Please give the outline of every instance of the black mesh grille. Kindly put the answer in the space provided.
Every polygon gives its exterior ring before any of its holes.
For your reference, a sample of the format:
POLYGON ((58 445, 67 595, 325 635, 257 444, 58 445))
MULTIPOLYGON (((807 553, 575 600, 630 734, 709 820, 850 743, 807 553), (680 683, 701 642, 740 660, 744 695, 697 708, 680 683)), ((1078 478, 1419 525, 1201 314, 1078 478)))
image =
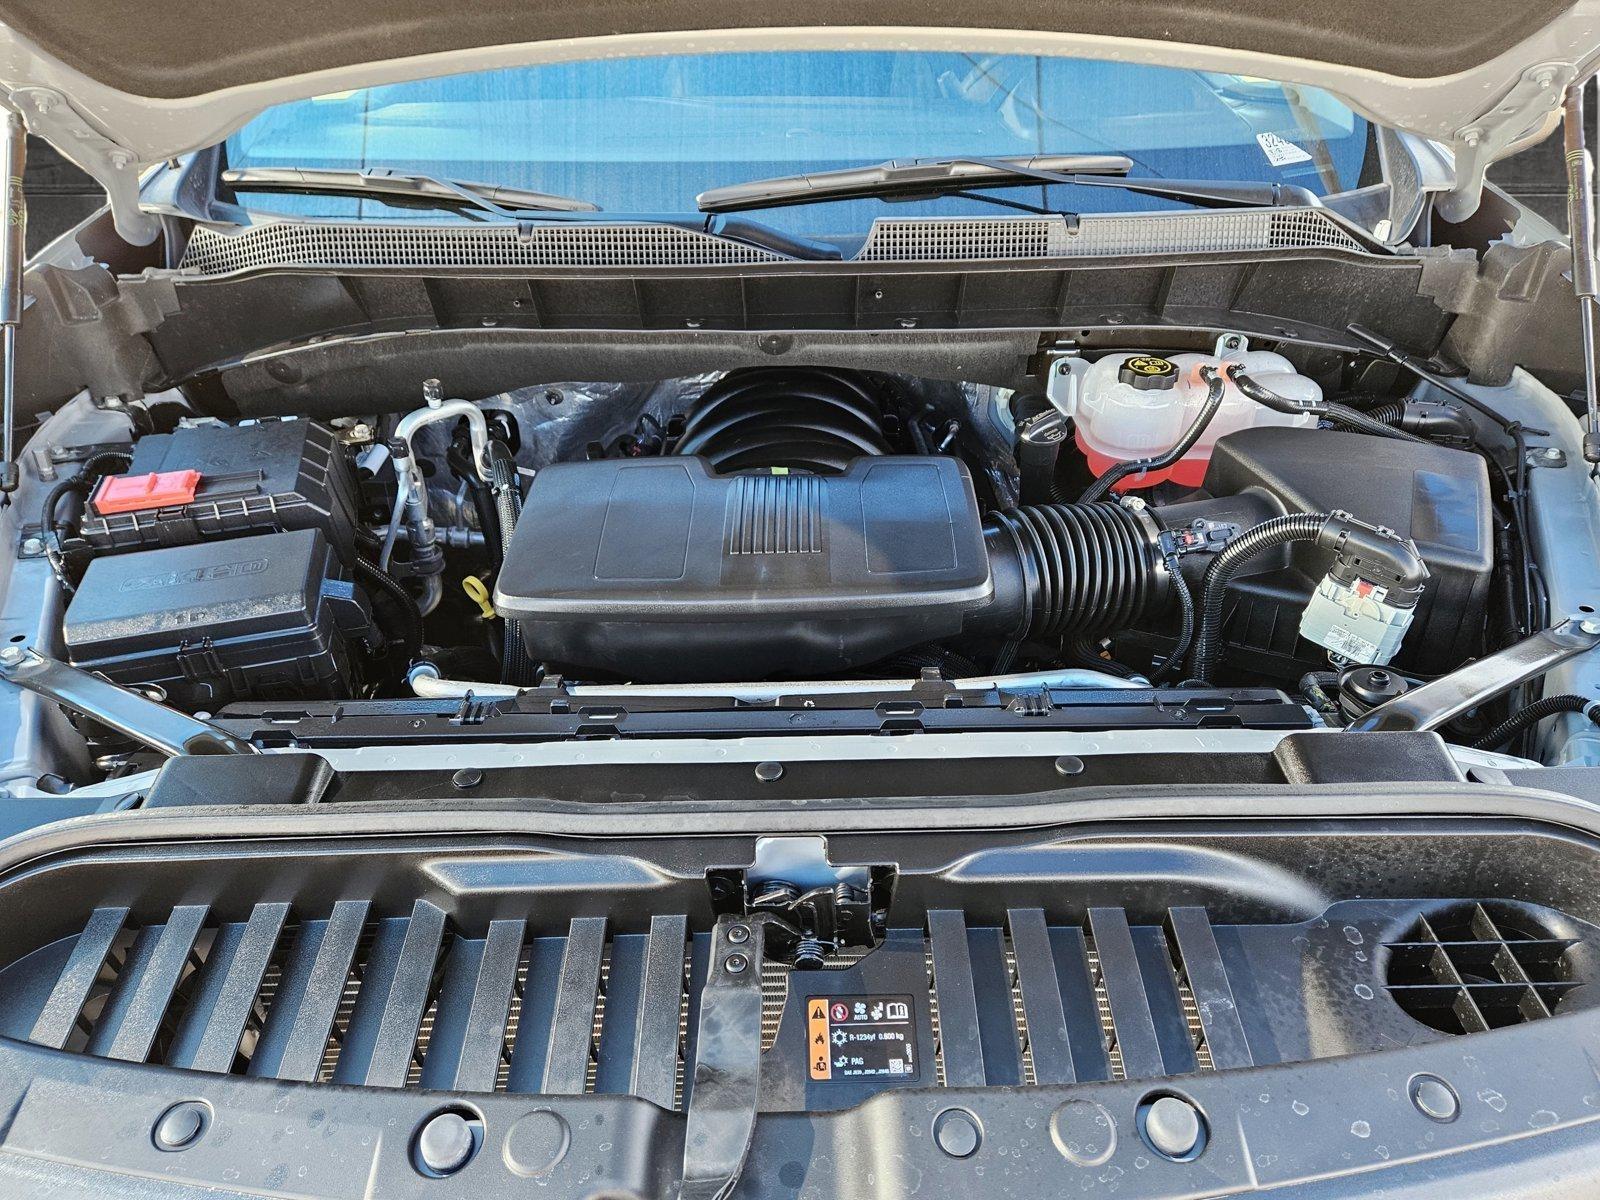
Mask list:
POLYGON ((1400 941, 1387 943, 1386 988, 1397 1004, 1413 1018, 1440 1031, 1456 1034, 1499 1028, 1551 1016, 1565 994, 1581 982, 1573 977, 1570 939, 1552 936, 1521 911, 1502 905, 1475 903, 1454 906, 1419 918, 1400 941))

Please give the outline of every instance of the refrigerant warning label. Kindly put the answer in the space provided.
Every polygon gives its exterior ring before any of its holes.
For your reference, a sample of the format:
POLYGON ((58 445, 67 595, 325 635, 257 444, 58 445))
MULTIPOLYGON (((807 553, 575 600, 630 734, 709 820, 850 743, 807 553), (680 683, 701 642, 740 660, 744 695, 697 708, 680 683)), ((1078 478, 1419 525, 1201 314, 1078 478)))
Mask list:
POLYGON ((810 997, 806 1000, 809 1076, 816 1081, 874 1078, 916 1078, 918 1071, 915 1012, 910 996, 870 996, 854 997, 810 997))

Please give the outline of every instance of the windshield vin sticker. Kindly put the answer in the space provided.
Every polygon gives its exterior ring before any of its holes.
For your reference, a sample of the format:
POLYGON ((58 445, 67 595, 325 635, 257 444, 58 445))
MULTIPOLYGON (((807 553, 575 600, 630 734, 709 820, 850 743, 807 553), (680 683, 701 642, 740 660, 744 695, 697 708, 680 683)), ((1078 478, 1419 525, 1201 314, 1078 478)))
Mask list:
POLYGON ((1312 155, 1296 144, 1276 134, 1269 132, 1256 133, 1256 140, 1272 166, 1281 167, 1312 161, 1312 155))
POLYGON ((806 1002, 809 1075, 813 1081, 876 1078, 916 1079, 918 1072, 915 1011, 910 996, 869 995, 848 997, 828 996, 808 997, 806 1002))

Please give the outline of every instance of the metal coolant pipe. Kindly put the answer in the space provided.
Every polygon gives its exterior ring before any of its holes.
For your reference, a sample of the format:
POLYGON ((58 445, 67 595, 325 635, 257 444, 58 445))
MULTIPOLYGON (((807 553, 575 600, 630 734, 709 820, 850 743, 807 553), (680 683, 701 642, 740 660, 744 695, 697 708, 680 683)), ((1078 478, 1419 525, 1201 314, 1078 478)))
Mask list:
MULTIPOLYGON (((903 690, 908 691, 921 684, 920 680, 899 678, 882 680, 797 681, 784 683, 583 684, 565 686, 570 696, 621 699, 632 697, 716 697, 758 702, 799 695, 833 695, 903 690)), ((955 690, 1036 689, 1043 687, 1147 690, 1149 683, 1080 667, 1059 670, 973 677, 948 681, 955 690)), ((460 699, 469 694, 488 699, 513 697, 528 688, 511 684, 445 679, 431 663, 419 663, 408 673, 408 682, 417 696, 428 699, 460 699)))

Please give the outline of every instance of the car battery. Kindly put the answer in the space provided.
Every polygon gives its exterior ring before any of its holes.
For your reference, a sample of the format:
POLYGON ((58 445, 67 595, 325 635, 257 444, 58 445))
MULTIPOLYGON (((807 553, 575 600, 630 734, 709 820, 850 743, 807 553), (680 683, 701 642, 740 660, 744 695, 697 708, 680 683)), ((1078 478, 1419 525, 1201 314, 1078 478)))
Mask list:
POLYGON ((213 710, 226 702, 351 698, 360 683, 359 663, 382 644, 370 612, 341 560, 317 529, 304 529, 99 557, 91 562, 64 616, 64 636, 70 662, 125 686, 160 687, 172 703, 189 710, 213 710))
POLYGON ((345 451, 330 426, 312 420, 275 420, 243 425, 199 424, 139 439, 126 473, 101 480, 86 505, 79 534, 95 554, 189 544, 214 538, 295 529, 319 529, 347 563, 353 563, 361 509, 359 485, 345 451))

